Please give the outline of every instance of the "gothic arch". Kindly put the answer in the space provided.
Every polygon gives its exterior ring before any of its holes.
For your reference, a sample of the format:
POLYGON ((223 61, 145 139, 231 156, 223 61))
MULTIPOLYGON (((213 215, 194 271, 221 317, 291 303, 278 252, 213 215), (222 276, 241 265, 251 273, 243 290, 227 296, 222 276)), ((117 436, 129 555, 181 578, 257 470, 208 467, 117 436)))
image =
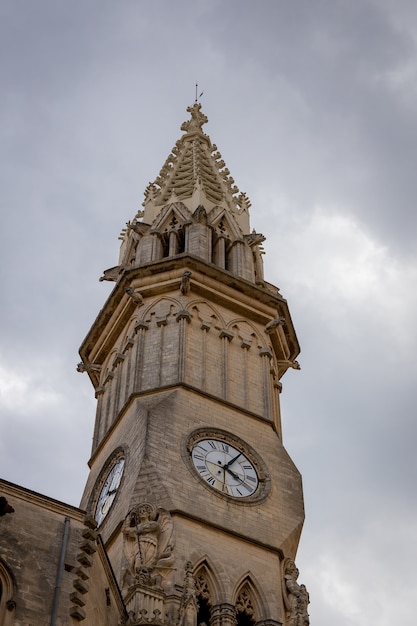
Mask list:
POLYGON ((210 607, 213 606, 223 601, 224 595, 221 583, 220 582, 218 573, 206 556, 198 561, 194 566, 193 573, 196 585, 196 591, 197 595, 207 600, 210 607))
POLYGON ((214 318, 218 320, 220 329, 226 327, 226 322, 218 310, 212 305, 204 300, 200 299, 198 300, 194 300, 187 304, 186 308, 192 315, 194 310, 198 311, 197 312, 197 317, 201 323, 209 321, 200 313, 198 306, 200 305, 200 309, 205 309, 206 313, 210 318, 214 318), (210 316, 210 312, 212 313, 210 316))
POLYGON ((117 343, 120 347, 120 351, 124 350, 129 339, 135 339, 135 327, 138 321, 139 317, 138 313, 135 313, 130 319, 121 337, 121 341, 117 343))
POLYGON ((265 340, 262 336, 259 331, 253 323, 248 320, 244 318, 235 318, 228 323, 227 327, 232 331, 234 327, 247 326, 252 330, 252 333, 256 338, 262 349, 266 349, 268 347, 265 340))
POLYGON ((113 370, 112 365, 115 358, 118 352, 118 346, 116 346, 109 354, 104 361, 101 369, 100 380, 100 385, 104 385, 110 372, 113 370))
POLYGON ((237 625, 248 626, 251 624, 255 624, 261 620, 266 619, 266 613, 265 608, 266 604, 260 591, 260 587, 255 583, 252 575, 248 572, 242 576, 235 586, 235 591, 233 595, 233 603, 236 609, 237 625), (238 618, 240 614, 241 619, 238 618))
POLYGON ((139 238, 137 234, 127 229, 126 230, 127 232, 123 238, 121 237, 123 241, 123 249, 120 256, 119 263, 120 266, 129 267, 135 263, 137 244, 138 246, 139 238))
POLYGON ((185 205, 181 202, 177 202, 175 203, 171 203, 167 205, 162 209, 152 225, 152 230, 157 230, 161 231, 168 226, 170 220, 174 217, 179 223, 183 223, 189 221, 192 217, 191 213, 185 205))
POLYGON ((15 585, 14 577, 4 561, 0 557, 0 623, 4 626, 12 625, 14 623, 15 603, 14 599, 15 585))
POLYGON ((174 203, 164 207, 161 212, 152 225, 152 232, 157 233, 160 239, 162 246, 162 257, 169 257, 184 252, 185 246, 184 224, 191 220, 191 212, 181 203, 174 203))
POLYGON ((150 316, 154 314, 156 315, 165 313, 166 317, 170 315, 175 315, 182 307, 180 302, 175 298, 165 296, 161 296, 149 304, 144 311, 142 317, 140 321, 150 322, 150 316))
POLYGON ((210 211, 209 216, 209 221, 211 225, 214 229, 224 230, 229 236, 231 240, 240 239, 242 236, 242 232, 237 222, 232 214, 225 209, 221 207, 214 207, 212 211, 210 211))

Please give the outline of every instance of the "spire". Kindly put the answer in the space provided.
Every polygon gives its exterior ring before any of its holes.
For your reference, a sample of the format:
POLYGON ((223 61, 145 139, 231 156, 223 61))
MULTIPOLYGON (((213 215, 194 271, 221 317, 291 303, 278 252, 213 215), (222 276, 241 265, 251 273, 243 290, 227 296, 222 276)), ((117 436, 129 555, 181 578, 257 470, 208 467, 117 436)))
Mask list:
POLYGON ((175 202, 182 202, 192 213, 201 205, 208 211, 215 207, 220 207, 232 213, 244 234, 249 233, 249 212, 250 202, 244 193, 239 194, 239 190, 229 172, 216 145, 211 143, 209 136, 203 132, 202 127, 208 120, 207 116, 201 111, 201 104, 197 102, 187 108, 191 118, 181 125, 181 129, 184 133, 174 146, 155 181, 149 184, 145 192, 145 199, 143 204, 145 208, 144 217, 144 223, 152 223, 165 205, 175 202))

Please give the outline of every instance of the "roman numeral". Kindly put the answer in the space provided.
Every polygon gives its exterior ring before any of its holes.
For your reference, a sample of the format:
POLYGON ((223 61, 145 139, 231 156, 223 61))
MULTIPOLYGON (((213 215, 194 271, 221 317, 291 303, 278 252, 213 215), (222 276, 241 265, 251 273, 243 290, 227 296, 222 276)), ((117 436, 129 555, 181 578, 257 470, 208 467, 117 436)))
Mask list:
POLYGON ((214 485, 215 481, 216 482, 214 477, 211 476, 206 479, 206 480, 209 484, 214 485))
POLYGON ((253 489, 251 486, 246 484, 247 483, 242 483, 242 487, 246 489, 250 493, 252 493, 253 489))
POLYGON ((194 453, 193 456, 194 459, 197 459, 203 461, 204 459, 205 458, 201 455, 194 453))
POLYGON ((256 483, 257 481, 255 477, 250 476, 246 476, 246 479, 252 482, 256 483))
POLYGON ((207 471, 207 469, 205 465, 197 465, 196 467, 200 472, 207 471))
POLYGON ((227 444, 223 443, 221 443, 221 447, 224 452, 228 453, 229 451, 229 446, 227 444))
POLYGON ((209 445, 214 449, 216 449, 216 446, 214 442, 212 441, 208 441, 209 445))

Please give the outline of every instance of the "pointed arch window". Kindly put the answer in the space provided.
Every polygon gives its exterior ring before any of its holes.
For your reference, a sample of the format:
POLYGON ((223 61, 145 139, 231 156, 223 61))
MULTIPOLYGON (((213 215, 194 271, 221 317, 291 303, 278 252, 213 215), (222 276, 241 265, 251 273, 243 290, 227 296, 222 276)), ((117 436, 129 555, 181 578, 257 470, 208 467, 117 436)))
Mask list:
POLYGON ((206 568, 202 565, 197 571, 195 575, 196 593, 198 605, 197 622, 197 626, 209 626, 210 622, 210 613, 213 602, 213 598, 211 590, 206 568))
POLYGON ((236 596, 235 606, 236 614, 236 622, 237 626, 254 626, 259 618, 257 614, 256 603, 252 584, 246 579, 240 587, 236 596))
POLYGON ((14 622, 14 608, 15 610, 14 591, 15 588, 12 576, 5 564, 4 564, 0 558, 0 624, 4 626, 12 625, 14 622))

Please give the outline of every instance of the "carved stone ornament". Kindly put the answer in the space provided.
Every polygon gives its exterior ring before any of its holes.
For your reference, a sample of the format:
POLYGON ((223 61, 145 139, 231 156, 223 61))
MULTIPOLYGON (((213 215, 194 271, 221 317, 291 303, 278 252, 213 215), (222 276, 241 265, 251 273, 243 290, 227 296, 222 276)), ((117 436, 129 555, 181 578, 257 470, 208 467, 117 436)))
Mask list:
POLYGON ((283 571, 282 582, 284 602, 286 613, 286 626, 308 626, 310 622, 308 613, 309 595, 305 586, 297 582, 299 572, 294 562, 290 559, 285 559, 283 563, 283 571))
POLYGON ((202 132, 202 128, 203 124, 207 123, 208 119, 206 115, 201 112, 201 103, 195 103, 191 106, 187 108, 187 112, 191 113, 191 119, 184 122, 181 126, 181 130, 182 130, 188 133, 197 132, 202 132))
POLYGON ((104 271, 103 275, 99 278, 99 282, 106 281, 113 281, 113 282, 117 281, 119 277, 122 270, 122 269, 119 265, 115 267, 111 268, 104 271))
POLYGON ((185 270, 182 275, 180 287, 180 291, 183 295, 187 295, 190 293, 191 287, 190 282, 190 278, 192 274, 191 271, 185 270))
POLYGON ((143 303, 143 297, 140 292, 140 291, 131 287, 126 287, 125 291, 135 304, 140 307, 143 303))
POLYGON ((101 365, 97 364, 85 364, 81 362, 77 364, 76 371, 80 373, 89 372, 100 372, 101 370, 101 365))
POLYGON ((253 617, 255 615, 255 611, 253 606, 252 599, 250 591, 248 584, 245 584, 240 591, 235 604, 237 612, 244 613, 248 615, 253 617))
POLYGON ((283 326, 286 322, 285 318, 281 317, 271 320, 265 327, 265 332, 268 334, 272 333, 278 326, 283 326))
POLYGON ((183 592, 181 599, 181 605, 180 603, 178 625, 181 626, 196 626, 197 620, 198 607, 196 593, 196 584, 193 575, 191 562, 187 562, 185 566, 185 572, 183 592))
POLYGON ((161 508, 157 509, 154 505, 148 502, 143 502, 132 509, 127 516, 123 524, 124 552, 128 563, 127 582, 128 586, 139 583, 143 585, 161 587, 161 583, 173 566, 174 559, 173 554, 173 523, 169 512, 161 508))

